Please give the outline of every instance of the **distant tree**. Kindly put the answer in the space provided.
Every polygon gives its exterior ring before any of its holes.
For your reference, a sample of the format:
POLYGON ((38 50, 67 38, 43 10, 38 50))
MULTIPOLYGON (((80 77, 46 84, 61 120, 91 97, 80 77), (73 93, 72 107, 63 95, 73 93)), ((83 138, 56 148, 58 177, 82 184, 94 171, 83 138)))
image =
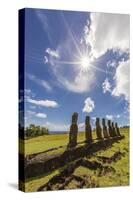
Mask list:
POLYGON ((35 126, 34 124, 30 124, 27 128, 26 126, 25 133, 25 138, 30 138, 43 135, 48 135, 49 134, 49 130, 45 127, 35 126))

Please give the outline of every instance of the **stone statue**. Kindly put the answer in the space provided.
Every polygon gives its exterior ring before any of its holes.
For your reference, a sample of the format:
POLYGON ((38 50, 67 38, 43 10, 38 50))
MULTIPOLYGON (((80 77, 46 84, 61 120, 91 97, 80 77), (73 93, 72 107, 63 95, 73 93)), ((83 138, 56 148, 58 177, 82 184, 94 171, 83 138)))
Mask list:
POLYGON ((69 138, 69 142, 68 147, 75 147, 77 144, 77 138, 78 128, 77 123, 78 117, 78 113, 74 112, 72 116, 72 123, 70 127, 69 138))
POLYGON ((112 123, 112 127, 113 137, 117 136, 116 132, 113 121, 112 123))
POLYGON ((116 122, 115 124, 115 128, 117 136, 121 136, 119 128, 116 122))
POLYGON ((110 137, 113 137, 114 136, 113 133, 112 127, 111 120, 108 120, 108 132, 110 137))
POLYGON ((98 118, 96 118, 96 133, 97 139, 102 139, 102 130, 100 124, 100 119, 98 118))
POLYGON ((88 143, 92 142, 92 129, 90 123, 90 117, 88 116, 86 116, 85 121, 85 141, 88 143))
POLYGON ((103 118, 102 121, 103 130, 103 134, 104 138, 108 138, 109 136, 106 124, 105 118, 103 118))

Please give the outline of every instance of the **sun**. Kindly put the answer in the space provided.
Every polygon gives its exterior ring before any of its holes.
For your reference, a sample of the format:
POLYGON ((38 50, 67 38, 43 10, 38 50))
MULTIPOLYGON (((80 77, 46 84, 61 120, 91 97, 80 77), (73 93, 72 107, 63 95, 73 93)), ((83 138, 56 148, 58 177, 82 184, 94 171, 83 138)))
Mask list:
POLYGON ((82 59, 81 57, 81 67, 83 71, 87 71, 89 67, 90 62, 88 58, 87 57, 83 57, 82 59))

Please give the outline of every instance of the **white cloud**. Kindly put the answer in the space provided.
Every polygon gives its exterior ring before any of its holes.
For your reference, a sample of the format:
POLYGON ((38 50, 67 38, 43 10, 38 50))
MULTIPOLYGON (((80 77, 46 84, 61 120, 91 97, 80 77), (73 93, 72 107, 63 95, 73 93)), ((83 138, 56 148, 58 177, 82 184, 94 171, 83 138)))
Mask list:
POLYGON ((119 62, 119 64, 116 70, 116 73, 114 78, 115 82, 115 86, 112 92, 112 95, 116 96, 120 96, 123 95, 125 99, 125 100, 129 101, 129 76, 130 78, 129 73, 129 60, 125 61, 119 62))
POLYGON ((57 102, 52 100, 35 100, 28 97, 27 99, 26 99, 28 103, 35 104, 35 105, 47 107, 56 108, 59 106, 57 102))
POLYGON ((33 81, 39 85, 40 85, 46 89, 47 91, 51 91, 52 89, 52 88, 48 82, 44 80, 38 79, 35 75, 29 74, 27 74, 28 78, 33 81))
POLYGON ((28 116, 35 115, 35 112, 30 110, 27 110, 26 113, 28 116))
POLYGON ((83 112, 87 112, 88 113, 92 112, 95 107, 94 101, 89 97, 84 101, 84 105, 85 104, 82 110, 83 112))
POLYGON ((79 129, 81 129, 85 128, 85 123, 83 122, 84 123, 79 123, 78 126, 79 129))
POLYGON ((28 110, 25 112, 25 120, 27 121, 32 119, 33 121, 34 117, 35 117, 43 119, 47 118, 47 115, 44 113, 38 113, 34 111, 28 110))
POLYGON ((107 62, 107 68, 116 68, 117 66, 117 62, 115 60, 111 60, 107 62))
POLYGON ((35 116, 39 118, 47 118, 47 115, 44 113, 36 113, 36 115, 35 116))
POLYGON ((116 118, 120 118, 120 115, 118 114, 117 113, 116 118))
POLYGON ((57 58, 61 57, 59 56, 59 52, 56 50, 52 50, 54 49, 47 48, 46 50, 46 54, 47 53, 51 56, 57 58))
POLYGON ((60 124, 56 123, 55 123, 47 121, 45 124, 42 124, 50 130, 48 131, 68 131, 69 133, 70 125, 68 124, 64 124, 58 123, 60 124))
POLYGON ((31 94, 31 89, 26 89, 24 90, 26 94, 31 94))
POLYGON ((103 93, 110 92, 111 92, 111 85, 107 77, 102 84, 103 92, 103 93))
POLYGON ((111 120, 113 120, 113 115, 106 115, 106 119, 111 120))
POLYGON ((91 67, 91 63, 90 65, 87 70, 88 71, 83 71, 82 68, 81 64, 78 62, 78 59, 70 61, 66 59, 69 58, 72 56, 70 49, 74 48, 70 41, 68 40, 67 40, 60 44, 58 48, 57 48, 60 55, 60 59, 58 58, 59 59, 52 57, 49 58, 49 62, 51 65, 51 69, 56 78, 57 82, 58 80, 58 85, 69 91, 77 93, 82 93, 90 91, 94 85, 96 79, 95 76, 95 68, 91 67), (63 61, 63 58, 65 54, 66 61, 63 61), (77 64, 72 64, 75 63, 77 64))
POLYGON ((44 56, 44 64, 48 63, 48 60, 47 56, 44 56))
POLYGON ((129 15, 123 14, 117 14, 97 13, 91 13, 90 17, 91 19, 91 25, 89 26, 89 30, 85 37, 86 44, 89 44, 91 47, 91 52, 92 50, 94 56, 97 57, 101 56, 102 55, 109 49, 119 49, 123 51, 127 51, 128 48, 129 50, 129 15))
POLYGON ((44 87, 47 91, 51 91, 52 89, 52 88, 47 81, 42 80, 38 80, 40 81, 40 85, 44 87))
POLYGON ((110 120, 117 119, 118 119, 122 116, 119 114, 114 115, 108 114, 110 115, 106 115, 106 118, 110 120))
POLYGON ((73 92, 78 93, 83 93, 91 90, 92 85, 95 79, 93 72, 92 70, 90 73, 91 74, 81 72, 77 73, 73 79, 74 80, 70 80, 66 77, 59 77, 58 75, 58 81, 67 89, 73 92))

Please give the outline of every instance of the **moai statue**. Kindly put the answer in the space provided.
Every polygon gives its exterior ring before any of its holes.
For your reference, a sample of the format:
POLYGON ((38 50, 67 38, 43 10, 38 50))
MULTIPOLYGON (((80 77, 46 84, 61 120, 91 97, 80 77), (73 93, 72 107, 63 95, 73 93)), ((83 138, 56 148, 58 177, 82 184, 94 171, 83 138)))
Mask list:
POLYGON ((100 119, 98 118, 96 118, 96 131, 97 139, 102 139, 102 130, 100 124, 100 119))
POLYGON ((117 136, 121 136, 119 128, 116 122, 115 124, 115 128, 117 136))
POLYGON ((69 138, 69 142, 68 147, 75 147, 77 144, 77 138, 78 128, 77 123, 78 117, 78 113, 74 112, 72 116, 72 123, 70 127, 69 138))
POLYGON ((116 132, 113 121, 112 123, 112 127, 113 137, 117 136, 116 132))
POLYGON ((111 120, 108 120, 108 132, 110 137, 111 137, 115 136, 113 134, 112 127, 111 120))
POLYGON ((103 134, 104 138, 108 138, 109 136, 106 124, 105 118, 103 118, 102 121, 103 130, 103 134))
POLYGON ((92 131, 90 123, 90 117, 88 116, 86 116, 85 121, 85 139, 87 140, 84 140, 88 143, 92 142, 92 131))

